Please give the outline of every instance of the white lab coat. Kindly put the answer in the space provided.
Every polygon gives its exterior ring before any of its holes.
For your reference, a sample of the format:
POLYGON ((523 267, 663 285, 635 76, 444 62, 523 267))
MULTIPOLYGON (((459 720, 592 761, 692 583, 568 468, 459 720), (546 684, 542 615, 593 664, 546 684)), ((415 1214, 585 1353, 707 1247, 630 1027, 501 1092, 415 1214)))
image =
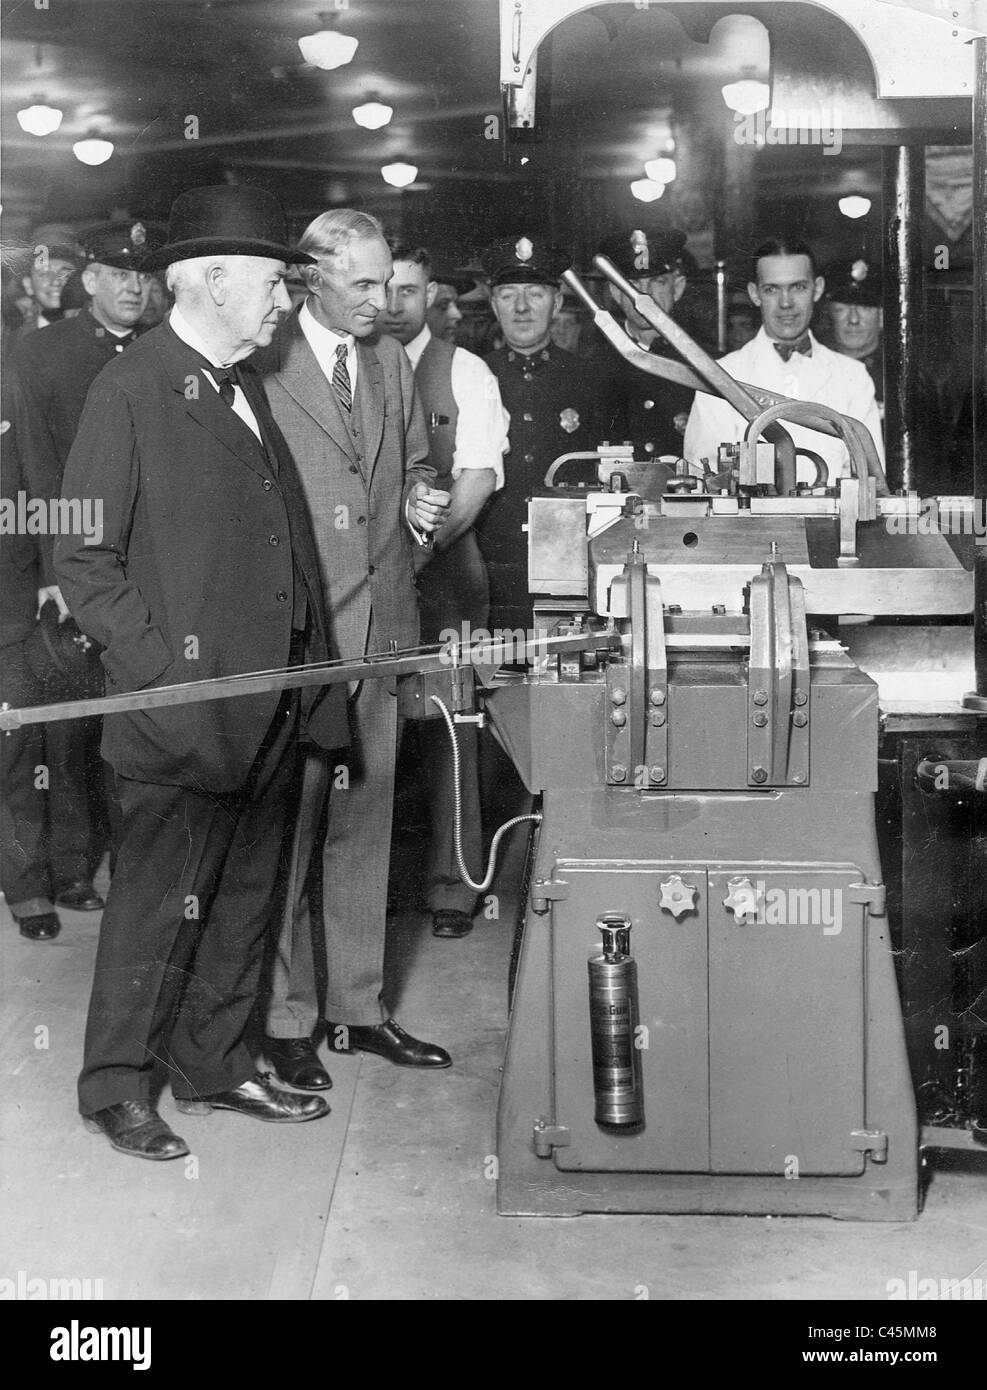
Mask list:
MULTIPOLYGON (((785 363, 762 327, 754 339, 720 359, 720 364, 736 379, 794 399, 824 404, 861 421, 870 431, 883 468, 884 456, 880 419, 872 381, 863 363, 829 350, 810 333, 812 352, 810 357, 795 353, 785 363)), ((717 447, 722 443, 737 443, 743 438, 747 422, 731 405, 721 399, 697 391, 684 436, 683 454, 693 465, 705 456, 716 470, 717 447)), ((831 481, 849 472, 849 453, 841 440, 798 425, 784 423, 797 447, 808 447, 820 455, 829 466, 831 481)), ((816 473, 807 460, 798 459, 797 481, 812 481, 816 473)))

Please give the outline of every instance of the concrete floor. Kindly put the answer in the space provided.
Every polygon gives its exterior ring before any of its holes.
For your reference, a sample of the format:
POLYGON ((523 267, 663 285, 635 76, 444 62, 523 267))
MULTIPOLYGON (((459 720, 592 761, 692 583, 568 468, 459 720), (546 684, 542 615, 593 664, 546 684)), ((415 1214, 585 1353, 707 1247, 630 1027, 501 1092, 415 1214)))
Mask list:
MULTIPOLYGON (((74 1109, 74 1087, 97 923, 92 915, 66 913, 63 934, 55 944, 22 943, 5 908, 0 916, 4 1058, 2 1275, 104 1279, 104 1297, 253 1299, 536 1300, 658 1299, 883 1300, 892 1279, 984 1277, 987 1272, 987 1174, 984 1163, 954 1157, 938 1161, 922 1215, 916 1223, 866 1225, 815 1218, 605 1216, 552 1219, 498 1217, 489 1160, 495 1151, 495 1111, 506 1024, 506 977, 514 913, 509 886, 516 878, 517 846, 502 876, 500 920, 479 922, 465 940, 435 940, 421 914, 403 909, 392 920, 389 965, 394 1012, 407 1028, 450 1049, 454 1068, 433 1074, 400 1070, 375 1057, 329 1059, 335 1083, 331 1119, 289 1129, 255 1124, 235 1116, 179 1117, 198 1161, 193 1181, 180 1163, 153 1165, 126 1159, 83 1130, 74 1109), (48 1048, 36 1048, 37 1027, 49 1027, 48 1048)), ((422 849, 412 829, 397 850, 394 876, 411 899, 422 849)))

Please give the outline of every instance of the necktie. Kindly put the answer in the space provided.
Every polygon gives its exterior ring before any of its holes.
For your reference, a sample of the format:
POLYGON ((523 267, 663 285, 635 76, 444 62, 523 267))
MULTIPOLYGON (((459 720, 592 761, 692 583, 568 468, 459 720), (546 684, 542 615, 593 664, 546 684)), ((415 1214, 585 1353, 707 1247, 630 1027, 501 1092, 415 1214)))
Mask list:
POLYGON ((802 355, 811 356, 812 351, 810 333, 806 332, 793 342, 774 342, 775 349, 785 362, 789 361, 794 352, 802 355))
POLYGON ((132 331, 116 338, 115 349, 116 352, 122 352, 135 339, 136 335, 134 331, 132 331))
POLYGON ((210 372, 218 387, 220 398, 226 405, 232 407, 235 399, 235 386, 239 384, 237 371, 235 366, 225 369, 209 368, 210 372))
POLYGON ((343 408, 349 413, 352 408, 352 396, 347 364, 348 347, 344 344, 340 344, 336 349, 336 361, 333 368, 332 379, 332 384, 343 408))

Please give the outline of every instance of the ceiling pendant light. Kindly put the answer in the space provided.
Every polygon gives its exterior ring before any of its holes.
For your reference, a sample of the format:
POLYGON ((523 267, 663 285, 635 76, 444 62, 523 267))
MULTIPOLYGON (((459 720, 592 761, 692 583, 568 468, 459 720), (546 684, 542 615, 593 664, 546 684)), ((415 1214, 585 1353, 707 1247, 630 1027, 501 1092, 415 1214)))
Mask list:
POLYGON ((17 122, 26 133, 39 137, 43 137, 55 132, 61 124, 63 113, 60 109, 47 105, 39 98, 35 98, 34 104, 17 111, 17 122))
POLYGON ((871 199, 861 195, 849 195, 839 199, 838 204, 840 212, 849 219, 858 219, 867 215, 871 208, 871 199))
POLYGON ((108 140, 102 138, 96 132, 91 132, 87 137, 74 143, 72 147, 74 155, 83 163, 90 166, 98 166, 109 160, 114 151, 114 145, 108 140))
POLYGON ((630 189, 633 196, 640 201, 647 203, 654 201, 661 197, 664 191, 664 184, 648 178, 634 181, 630 184, 630 189))
POLYGON ((758 111, 767 109, 770 103, 770 86, 766 83, 747 78, 723 86, 722 93, 726 106, 741 115, 755 115, 758 111))
POLYGON ((334 26, 338 16, 327 12, 320 12, 319 18, 324 27, 318 31, 299 38, 298 45, 304 60, 311 65, 323 70, 331 70, 349 63, 353 58, 358 46, 358 40, 337 31, 334 26))
POLYGON ((418 167, 403 160, 399 160, 381 167, 381 174, 383 178, 389 185, 399 188, 405 187, 413 183, 418 175, 418 167))
POLYGON ((374 96, 365 102, 353 108, 352 115, 355 122, 360 126, 366 129, 373 130, 379 129, 388 124, 393 116, 393 107, 379 101, 374 96))
POLYGON ((676 166, 674 160, 667 156, 663 156, 646 162, 643 168, 648 179, 666 186, 676 178, 676 166))

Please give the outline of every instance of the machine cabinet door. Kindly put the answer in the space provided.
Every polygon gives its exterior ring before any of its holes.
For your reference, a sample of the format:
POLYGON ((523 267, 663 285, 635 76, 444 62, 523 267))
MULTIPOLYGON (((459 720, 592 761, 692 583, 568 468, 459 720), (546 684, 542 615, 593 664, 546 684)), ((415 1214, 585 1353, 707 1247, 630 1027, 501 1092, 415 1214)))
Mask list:
POLYGON ((849 887, 863 877, 854 869, 835 870, 751 865, 709 871, 710 1144, 712 1172, 805 1175, 862 1173, 864 1157, 853 1145, 852 1135, 865 1127, 864 1064, 864 906, 850 901, 849 887), (724 900, 752 903, 754 912, 742 924, 724 900))
POLYGON ((556 864, 556 876, 569 884, 567 897, 552 904, 553 998, 555 1124, 569 1129, 568 1144, 552 1150, 559 1169, 606 1171, 703 1172, 709 1169, 708 1102, 707 917, 705 868, 636 862, 624 869, 567 859, 556 864), (595 923, 603 914, 615 912, 631 918, 630 948, 637 965, 641 1035, 645 1122, 640 1133, 611 1133, 595 1123, 587 960, 600 952, 601 937, 595 923), (662 883, 669 883, 675 873, 694 893, 694 905, 677 917, 660 905, 662 883))

